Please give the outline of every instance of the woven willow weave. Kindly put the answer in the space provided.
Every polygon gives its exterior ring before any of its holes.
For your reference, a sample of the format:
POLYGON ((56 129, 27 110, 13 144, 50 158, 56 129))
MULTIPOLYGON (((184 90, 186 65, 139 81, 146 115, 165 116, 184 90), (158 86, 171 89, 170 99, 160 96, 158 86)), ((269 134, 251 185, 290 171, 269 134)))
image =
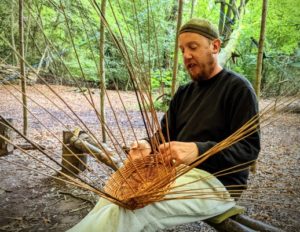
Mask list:
POLYGON ((170 187, 173 183, 176 175, 176 170, 173 166, 164 164, 163 160, 158 156, 149 156, 139 159, 130 162, 126 162, 125 165, 113 174, 108 181, 104 189, 106 193, 111 195, 125 204, 126 208, 131 209, 131 210, 141 208, 147 205, 158 201, 162 199, 165 193, 169 191, 170 187))

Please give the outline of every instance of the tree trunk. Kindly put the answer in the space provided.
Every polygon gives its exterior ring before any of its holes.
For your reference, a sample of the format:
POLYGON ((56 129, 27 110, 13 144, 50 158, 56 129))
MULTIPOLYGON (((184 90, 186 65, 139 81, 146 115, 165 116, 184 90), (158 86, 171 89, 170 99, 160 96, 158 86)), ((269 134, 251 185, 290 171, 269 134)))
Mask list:
POLYGON ((218 28, 220 36, 221 35, 223 34, 224 23, 225 19, 225 3, 222 1, 220 1, 220 12, 219 19, 219 23, 218 28))
POLYGON ((192 0, 191 3, 191 9, 190 18, 194 17, 193 16, 195 3, 195 0, 192 0))
MULTIPOLYGON (((12 0, 11 3, 11 43, 14 50, 16 50, 15 43, 14 30, 15 32, 14 27, 15 21, 14 17, 15 9, 14 1, 12 0)), ((15 52, 12 52, 12 64, 14 65, 18 65, 18 57, 15 52)))
POLYGON ((256 75, 255 88, 256 94, 259 99, 260 96, 260 90, 262 73, 263 59, 263 48, 265 37, 266 18, 267 12, 267 4, 268 4, 267 0, 263 0, 262 12, 261 27, 260 35, 258 52, 257 59, 256 75))
MULTIPOLYGON (((100 19, 100 40, 99 44, 100 54, 100 71, 99 75, 100 81, 100 112, 101 124, 102 136, 102 140, 105 144, 106 141, 105 124, 105 106, 104 102, 105 98, 105 87, 106 89, 105 82, 105 74, 104 51, 105 35, 104 24, 100 19)), ((106 4, 106 0, 102 0, 101 5, 101 9, 103 16, 105 16, 106 4)))
POLYGON ((223 29, 223 35, 222 33, 224 40, 223 42, 224 44, 225 47, 229 41, 231 33, 232 33, 232 22, 233 24, 231 17, 232 17, 233 9, 235 2, 235 0, 230 0, 229 3, 228 5, 227 3, 227 10, 225 19, 225 23, 223 29))
MULTIPOLYGON (((171 9, 169 14, 165 16, 165 21, 169 24, 173 26, 173 23, 175 26, 176 20, 176 12, 178 12, 178 6, 177 1, 179 0, 174 0, 174 3, 172 0, 172 6, 168 7, 171 9)), ((170 69, 171 63, 170 52, 165 48, 162 53, 163 55, 162 63, 162 67, 167 70, 170 69)), ((166 29, 165 32, 165 42, 168 43, 168 38, 170 38, 171 34, 169 29, 166 29)))
POLYGON ((237 21, 233 23, 238 24, 237 28, 233 31, 231 33, 231 29, 227 28, 230 27, 230 20, 227 20, 223 28, 223 35, 224 39, 223 43, 224 47, 221 51, 219 57, 219 63, 221 66, 225 66, 226 62, 231 58, 232 53, 235 49, 237 45, 238 39, 240 35, 241 25, 242 20, 245 10, 246 4, 247 2, 242 1, 237 11, 236 9, 235 2, 235 1, 231 0, 228 7, 235 7, 232 11, 234 13, 234 17, 237 21), (230 4, 234 4, 235 5, 230 5, 230 4))
POLYGON ((19 31, 20 43, 19 52, 21 57, 20 58, 20 69, 21 83, 22 91, 23 111, 23 134, 26 135, 27 135, 27 127, 28 122, 27 117, 27 107, 26 88, 26 83, 25 68, 24 57, 25 59, 24 52, 24 31, 23 12, 23 8, 24 4, 23 0, 19 0, 19 31))
POLYGON ((181 26, 182 16, 183 0, 178 0, 178 6, 179 4, 177 19, 176 37, 175 41, 174 58, 173 69, 172 84, 171 95, 173 96, 175 92, 176 88, 176 80, 178 65, 178 33, 181 26))
MULTIPOLYGON (((29 41, 30 43, 29 36, 29 35, 31 31, 31 22, 32 22, 31 18, 31 14, 29 14, 27 15, 26 26, 25 24, 26 28, 25 44, 24 48, 25 52, 26 55, 28 51, 29 41)), ((29 1, 26 3, 32 5, 33 4, 32 1, 29 1)))
POLYGON ((226 47, 221 50, 219 57, 219 63, 222 67, 225 66, 226 62, 231 58, 232 53, 235 49, 237 45, 238 39, 240 35, 241 26, 239 26, 231 35, 227 44, 226 47))

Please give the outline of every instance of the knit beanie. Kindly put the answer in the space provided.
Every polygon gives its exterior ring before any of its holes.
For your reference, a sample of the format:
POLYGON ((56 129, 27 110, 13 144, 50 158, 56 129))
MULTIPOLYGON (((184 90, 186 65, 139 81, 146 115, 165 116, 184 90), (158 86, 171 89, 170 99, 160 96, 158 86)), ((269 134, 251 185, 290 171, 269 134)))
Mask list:
POLYGON ((185 23, 180 29, 179 32, 179 34, 186 32, 190 32, 197 33, 203 36, 212 40, 215 39, 219 38, 219 34, 218 30, 215 25, 214 25, 209 21, 205 19, 202 19, 194 18, 185 23))

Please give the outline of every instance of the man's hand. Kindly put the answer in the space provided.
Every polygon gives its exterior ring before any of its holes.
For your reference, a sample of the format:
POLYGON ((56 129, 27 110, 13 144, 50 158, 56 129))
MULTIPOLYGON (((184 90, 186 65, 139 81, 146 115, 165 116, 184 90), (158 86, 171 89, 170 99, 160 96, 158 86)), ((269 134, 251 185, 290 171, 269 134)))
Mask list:
POLYGON ((173 165, 185 164, 188 165, 194 161, 198 156, 199 155, 198 148, 196 144, 197 143, 189 142, 181 142, 173 141, 168 143, 162 144, 159 147, 160 152, 168 163, 170 163, 173 165))
POLYGON ((142 158, 150 155, 151 151, 151 147, 149 143, 145 140, 138 140, 140 141, 136 141, 131 144, 129 153, 129 157, 128 157, 130 161, 137 159, 142 159, 142 158))

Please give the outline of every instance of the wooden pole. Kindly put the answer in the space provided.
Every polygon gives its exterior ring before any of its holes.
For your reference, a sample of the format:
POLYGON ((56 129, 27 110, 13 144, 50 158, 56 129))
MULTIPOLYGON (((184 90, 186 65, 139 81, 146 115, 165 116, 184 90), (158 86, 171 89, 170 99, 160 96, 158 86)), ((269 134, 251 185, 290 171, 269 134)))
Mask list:
MULTIPOLYGON (((14 16, 15 10, 15 5, 14 1, 11 1, 11 43, 14 50, 16 50, 15 41, 15 28, 14 30, 15 26, 15 20, 14 16)), ((12 51, 12 64, 14 65, 18 65, 18 57, 16 53, 12 51)))
POLYGON ((224 1, 220 1, 220 12, 219 19, 219 23, 218 28, 220 36, 221 35, 223 34, 224 23, 225 19, 225 5, 224 1))
POLYGON ((255 88, 256 94, 259 100, 260 95, 261 83, 262 74, 263 56, 263 49, 265 37, 266 20, 267 12, 267 8, 268 0, 263 0, 262 12, 261 25, 260 36, 258 50, 257 60, 256 75, 255 88))
POLYGON ((19 38, 20 42, 19 44, 20 62, 20 67, 21 85, 22 91, 23 111, 23 134, 26 135, 27 135, 28 120, 27 117, 27 107, 26 88, 26 77, 25 73, 24 52, 24 31, 23 12, 24 0, 19 0, 19 38))
MULTIPOLYGON (((102 140, 105 144, 106 140, 105 123, 105 103, 104 105, 105 97, 105 87, 106 89, 105 82, 105 68, 104 55, 105 57, 104 51, 105 35, 104 24, 100 19, 100 39, 99 43, 100 55, 100 100, 100 112, 101 126, 102 136, 102 140)), ((101 5, 101 9, 103 16, 105 16, 106 2, 106 0, 102 0, 101 5)))
POLYGON ((214 228, 219 232, 254 232, 256 231, 246 226, 241 224, 230 218, 227 219, 219 224, 215 224, 208 222, 206 223, 208 224, 214 228))
POLYGON ((193 18, 194 9, 195 5, 195 0, 192 0, 191 3, 191 8, 190 19, 193 18))
POLYGON ((176 35, 175 43, 174 56, 173 69, 172 82, 171 93, 172 97, 175 93, 176 87, 176 80, 178 65, 178 33, 181 26, 182 18, 182 12, 183 4, 183 0, 178 0, 179 7, 178 10, 177 22, 176 35))
POLYGON ((278 232, 283 231, 271 225, 266 224, 262 222, 251 218, 241 214, 239 215, 238 215, 234 218, 237 222, 255 230, 256 231, 263 231, 274 232, 278 232))

